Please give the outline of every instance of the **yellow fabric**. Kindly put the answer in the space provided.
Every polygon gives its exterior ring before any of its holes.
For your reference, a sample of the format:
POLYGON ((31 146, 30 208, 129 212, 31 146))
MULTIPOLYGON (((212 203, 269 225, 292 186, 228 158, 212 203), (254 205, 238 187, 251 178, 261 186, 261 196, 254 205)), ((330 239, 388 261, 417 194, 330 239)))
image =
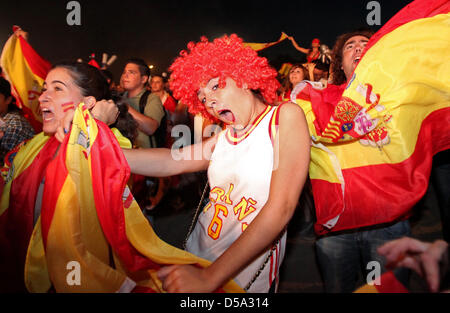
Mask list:
POLYGON ((283 31, 280 37, 277 41, 268 43, 251 43, 245 42, 242 44, 246 47, 249 47, 256 51, 259 51, 267 48, 279 43, 284 40, 288 38, 288 34, 287 36, 283 31))
POLYGON ((132 148, 132 144, 130 140, 122 135, 118 129, 116 128, 111 128, 111 130, 115 136, 118 141, 120 147, 123 148, 130 149, 132 148))
POLYGON ((283 76, 287 76, 288 75, 291 68, 292 68, 292 64, 290 63, 283 63, 278 72, 279 74, 283 76))
MULTIPOLYGON (((350 84, 343 95, 367 110, 367 118, 378 125, 364 138, 347 136, 340 138, 339 128, 331 121, 325 132, 318 135, 313 123, 315 119, 309 101, 297 100, 305 112, 309 127, 310 133, 315 141, 323 143, 338 160, 342 169, 381 164, 395 164, 408 159, 414 151, 421 123, 433 111, 450 106, 450 59, 447 52, 450 47, 450 14, 442 14, 430 18, 418 19, 403 25, 382 37, 375 45, 368 50, 358 65, 350 84), (366 103, 367 84, 373 85, 371 101, 366 103), (375 136, 383 131, 387 136, 384 142, 377 141, 375 136), (333 139, 324 137, 324 134, 335 135, 333 139), (375 105, 378 93, 380 98, 378 105, 375 105)), ((330 159, 326 152, 317 147, 312 147, 312 159, 310 174, 312 179, 322 179, 332 182, 338 182, 334 172, 326 169, 332 167, 330 159)), ((351 102, 347 108, 351 111, 352 107, 351 102)), ((342 108, 344 103, 340 102, 342 108)))
POLYGON ((7 177, 2 177, 5 181, 4 191, 1 196, 0 205, 0 215, 3 214, 9 205, 11 184, 13 179, 17 178, 22 172, 28 168, 36 156, 47 142, 50 137, 45 135, 44 133, 40 133, 35 136, 23 146, 21 148, 17 153, 13 161, 12 166, 9 170, 5 172, 7 177))
MULTIPOLYGON (((162 291, 162 282, 157 278, 155 270, 129 273, 125 270, 118 257, 113 253, 116 269, 109 266, 109 246, 104 236, 97 216, 92 186, 92 178, 90 164, 90 148, 94 144, 98 131, 97 125, 88 111, 80 104, 76 110, 67 148, 66 163, 68 173, 58 199, 49 231, 45 253, 42 240, 40 219, 36 225, 30 243, 26 260, 25 273, 26 286, 30 292, 47 292, 52 284, 56 292, 106 292, 131 291, 135 285, 150 287, 157 291, 162 291), (71 261, 76 261, 80 266, 80 284, 70 285, 67 280, 71 270, 66 267, 71 261), (79 138, 89 138, 89 146, 85 140, 79 138), (79 136, 82 132, 87 136, 79 136), (132 286, 127 289, 123 286, 132 286)), ((167 244, 157 237, 134 198, 130 207, 124 209, 126 234, 129 241, 139 252, 153 261, 160 264, 199 264, 206 267, 210 262, 167 244)), ((224 286, 224 290, 228 292, 244 292, 235 282, 231 281, 224 286)))
POLYGON ((34 74, 23 56, 19 38, 13 34, 6 43, 3 49, 1 57, 1 66, 7 78, 16 89, 19 97, 24 101, 23 105, 29 108, 33 112, 34 119, 42 123, 42 118, 39 107, 39 96, 44 80, 44 79, 34 74))
POLYGON ((25 263, 25 284, 28 291, 32 292, 43 293, 48 291, 51 287, 51 282, 48 274, 47 263, 43 243, 41 231, 41 223, 40 216, 33 231, 33 232, 28 249, 26 262, 25 263))
POLYGON ((353 293, 379 293, 379 292, 375 286, 367 284, 363 286, 354 291, 353 293))

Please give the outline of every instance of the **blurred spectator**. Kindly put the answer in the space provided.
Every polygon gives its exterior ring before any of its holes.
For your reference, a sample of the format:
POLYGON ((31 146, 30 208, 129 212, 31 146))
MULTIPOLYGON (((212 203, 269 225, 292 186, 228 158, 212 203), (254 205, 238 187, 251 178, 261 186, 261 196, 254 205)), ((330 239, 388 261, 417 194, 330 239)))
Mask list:
POLYGON ((286 101, 290 101, 290 95, 292 90, 295 85, 303 80, 307 80, 309 76, 307 69, 302 65, 300 64, 294 64, 291 68, 282 85, 280 95, 278 99, 278 103, 284 102, 286 101))
POLYGON ((158 75, 153 75, 150 80, 150 85, 151 93, 156 94, 159 96, 163 105, 166 110, 172 113, 175 111, 176 107, 177 104, 175 100, 165 89, 165 81, 162 76, 158 75))
POLYGON ((15 100, 11 93, 10 83, 2 77, 0 77, 0 151, 0 156, 2 165, 6 154, 12 149, 25 140, 32 138, 34 135, 34 131, 32 127, 15 104, 15 100))
POLYGON ((140 59, 130 59, 127 62, 121 77, 120 83, 125 91, 124 95, 127 99, 129 106, 129 112, 134 117, 138 124, 138 136, 136 142, 138 147, 143 148, 158 147, 157 138, 153 136, 159 127, 165 115, 164 109, 161 101, 158 95, 152 94, 145 89, 150 75, 150 70, 145 62, 140 59))
POLYGON ((292 36, 288 37, 288 38, 292 43, 297 50, 305 54, 306 54, 307 63, 311 63, 319 58, 321 53, 319 49, 320 47, 320 39, 316 38, 312 40, 311 47, 307 49, 305 48, 300 47, 292 36))
POLYGON ((308 77, 310 81, 319 82, 321 83, 323 89, 327 86, 328 80, 329 65, 324 63, 319 60, 318 60, 313 61, 315 62, 303 64, 307 69, 308 73, 308 77))
POLYGON ((101 71, 105 77, 108 83, 109 87, 109 88, 111 91, 115 91, 116 89, 116 85, 114 81, 114 77, 111 71, 110 71, 106 69, 102 69, 101 71))

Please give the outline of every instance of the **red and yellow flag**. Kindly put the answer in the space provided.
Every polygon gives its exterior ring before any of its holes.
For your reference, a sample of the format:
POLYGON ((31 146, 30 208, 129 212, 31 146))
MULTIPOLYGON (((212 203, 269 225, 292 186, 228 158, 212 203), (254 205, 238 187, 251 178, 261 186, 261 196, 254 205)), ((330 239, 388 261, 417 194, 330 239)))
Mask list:
POLYGON ((417 0, 405 7, 372 37, 367 45, 367 49, 348 83, 341 86, 329 86, 325 91, 315 90, 309 85, 300 92, 296 99, 305 112, 313 142, 311 153, 310 176, 312 182, 317 216, 316 230, 318 234, 391 222, 407 217, 411 209, 426 192, 434 153, 450 148, 450 60, 447 53, 450 48, 450 5, 448 1, 438 0, 431 1, 417 0))
MULTIPOLYGON (((6 207, 2 215, 12 230, 7 234, 0 228, 0 251, 8 261, 2 266, 11 266, 12 256, 21 262, 15 267, 21 271, 28 292, 46 292, 53 288, 57 292, 162 292, 162 284, 155 273, 161 266, 172 264, 195 264, 206 267, 210 262, 169 245, 158 238, 127 187, 130 171, 116 137, 104 123, 94 120, 85 106, 81 103, 76 110, 71 131, 60 146, 54 137, 46 138, 41 134, 24 146, 27 151, 20 150, 14 160, 12 179, 6 184, 1 203, 6 207), (23 196, 25 203, 12 205, 11 199, 17 199, 19 190, 13 189, 27 170, 28 174, 29 195, 23 196), (33 219, 36 199, 41 181, 43 185, 40 216, 33 228, 33 219), (17 233, 22 232, 22 223, 28 226, 19 247, 12 229, 17 233), (26 216, 11 215, 22 210, 26 216), (79 279, 73 279, 74 269, 78 273, 79 279), (54 145, 60 149, 52 151, 54 145)), ((241 288, 230 280, 218 291, 233 292, 242 292, 241 288)), ((7 291, 13 281, 2 281, 3 289, 7 291)))
POLYGON ((0 287, 0 292, 16 292, 25 291, 25 286, 23 280, 23 272, 27 247, 33 230, 34 209, 40 184, 44 177, 46 168, 51 161, 60 143, 53 137, 45 136, 42 132, 24 144, 17 153, 12 164, 6 174, 5 185, 2 194, 0 204, 0 277, 2 277, 0 287))
POLYGON ((268 43, 251 43, 245 42, 242 44, 246 47, 249 47, 256 51, 260 51, 275 45, 279 43, 288 38, 288 34, 287 36, 283 31, 280 37, 277 41, 268 43))
POLYGON ((17 104, 23 110, 24 114, 37 133, 41 131, 42 127, 42 119, 39 108, 39 96, 41 92, 42 86, 46 76, 52 65, 36 53, 36 52, 22 36, 16 36, 14 33, 7 41, 3 49, 0 62, 6 78, 11 84, 13 94, 17 100, 17 104))

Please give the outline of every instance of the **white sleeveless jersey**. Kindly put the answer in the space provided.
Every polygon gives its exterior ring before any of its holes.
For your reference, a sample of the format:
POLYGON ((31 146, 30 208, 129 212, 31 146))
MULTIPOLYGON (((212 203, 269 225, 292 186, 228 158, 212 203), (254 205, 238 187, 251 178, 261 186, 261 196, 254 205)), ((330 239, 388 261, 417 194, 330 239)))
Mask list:
MULTIPOLYGON (((220 133, 208 169, 208 175, 210 187, 209 202, 200 215, 197 224, 187 242, 187 250, 192 253, 211 261, 215 260, 235 241, 258 214, 267 201, 269 194, 272 171, 274 167, 274 152, 271 136, 276 130, 278 107, 267 106, 263 113, 257 118, 253 126, 244 135, 236 137, 229 128, 220 133)), ((285 253, 286 231, 274 249, 271 257, 258 277, 247 292, 268 292, 272 282, 278 283, 278 272, 285 253)), ((254 277, 256 272, 260 269, 270 252, 270 249, 258 257, 233 279, 244 289, 254 277)))

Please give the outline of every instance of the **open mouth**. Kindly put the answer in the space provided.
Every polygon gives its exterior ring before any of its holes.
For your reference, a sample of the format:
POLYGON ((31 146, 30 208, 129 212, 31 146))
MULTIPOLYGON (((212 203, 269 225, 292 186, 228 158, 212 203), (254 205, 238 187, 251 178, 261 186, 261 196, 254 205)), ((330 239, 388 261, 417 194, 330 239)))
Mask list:
POLYGON ((54 118, 54 114, 50 109, 46 108, 41 108, 42 115, 44 123, 45 122, 47 122, 53 119, 54 118))
POLYGON ((352 61, 356 64, 359 63, 359 62, 361 58, 361 56, 359 56, 355 57, 356 58, 352 61))
POLYGON ((235 122, 235 118, 233 112, 232 114, 231 110, 225 109, 218 111, 218 115, 221 120, 228 124, 231 124, 235 122))

